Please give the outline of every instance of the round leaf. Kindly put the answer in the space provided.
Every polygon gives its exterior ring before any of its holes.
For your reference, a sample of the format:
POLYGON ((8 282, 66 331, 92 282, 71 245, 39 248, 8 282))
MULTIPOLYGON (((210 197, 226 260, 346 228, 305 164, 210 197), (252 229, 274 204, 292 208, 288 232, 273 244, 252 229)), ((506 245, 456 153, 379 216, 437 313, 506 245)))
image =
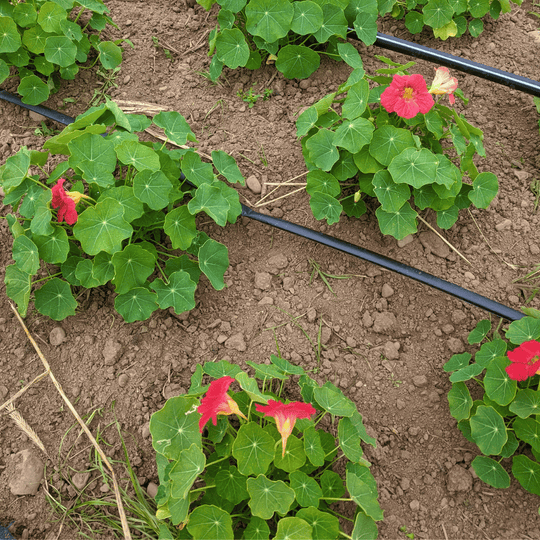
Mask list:
POLYGON ((200 248, 198 254, 199 262, 199 266, 201 270, 208 278, 215 289, 220 290, 225 287, 223 276, 229 265, 228 250, 224 245, 209 238, 200 248))
POLYGON ((245 66, 250 56, 250 51, 243 34, 238 28, 233 28, 231 29, 225 29, 220 32, 216 40, 216 53, 219 59, 227 66, 232 69, 235 69, 240 66, 245 66))
POLYGON ((436 29, 443 27, 451 21, 454 11, 447 0, 431 0, 423 7, 422 11, 424 16, 424 23, 429 26, 436 29))
POLYGON ((536 452, 540 452, 540 422, 535 416, 524 419, 518 417, 514 422, 513 426, 516 437, 528 443, 536 452))
POLYGON ((312 34, 319 43, 324 43, 329 40, 332 36, 339 36, 346 40, 347 30, 347 21, 344 14, 343 8, 333 3, 326 3, 322 6, 323 16, 323 22, 320 28, 312 34))
POLYGON ((195 538, 199 538, 207 540, 233 540, 234 536, 232 528, 232 519, 229 513, 213 505, 202 505, 198 507, 189 515, 187 528, 190 534, 195 538))
POLYGON ((537 390, 528 389, 518 389, 516 397, 509 407, 510 411, 516 414, 521 418, 527 418, 532 415, 536 415, 540 414, 540 392, 537 390))
POLYGON ((40 266, 38 248, 32 240, 23 234, 13 240, 12 255, 15 261, 18 269, 27 274, 32 275, 36 274, 40 266))
POLYGON ((147 204, 152 210, 160 210, 168 205, 169 201, 169 195, 172 188, 172 184, 162 171, 152 171, 145 169, 136 174, 133 180, 133 193, 140 201, 147 204))
POLYGON ((21 45, 21 38, 17 28, 17 25, 11 17, 0 16, 0 53, 11 53, 17 51, 21 45))
POLYGON ((312 540, 311 527, 307 522, 297 517, 286 517, 279 520, 276 534, 274 537, 275 540, 312 540))
POLYGON ((189 125, 183 116, 179 113, 175 111, 169 111, 167 112, 161 112, 153 117, 153 123, 163 128, 167 137, 177 145, 185 145, 187 141, 197 142, 197 140, 189 125))
POLYGON ((268 540, 270 535, 270 530, 265 520, 255 516, 252 516, 250 520, 243 533, 244 540, 268 540))
POLYGON ((533 494, 540 495, 540 464, 531 460, 526 455, 517 455, 513 457, 512 472, 516 479, 519 481, 523 488, 533 494))
POLYGON ((312 195, 318 192, 327 194, 331 196, 337 196, 341 191, 341 189, 338 181, 332 174, 324 172, 320 170, 316 170, 308 172, 306 179, 307 183, 306 190, 308 194, 312 195))
POLYGON ((375 540, 378 536, 378 531, 377 526, 374 520, 363 512, 358 512, 356 516, 354 524, 354 528, 351 534, 352 540, 375 540))
POLYGON ((506 357, 497 357, 491 361, 487 367, 484 379, 484 387, 487 396, 501 406, 505 406, 512 402, 516 394, 517 382, 509 377, 505 369, 512 362, 506 357))
POLYGON ((484 456, 476 456, 471 464, 472 467, 481 480, 491 486, 499 489, 508 488, 510 485, 510 478, 508 474, 500 464, 491 458, 484 456))
POLYGON ((292 3, 287 0, 251 0, 245 8, 245 14, 247 19, 246 28, 249 33, 255 36, 259 36, 267 42, 272 43, 281 38, 286 36, 290 29, 294 13, 294 9, 292 3))
POLYGON ((470 411, 472 407, 473 403, 470 393, 464 382, 459 382, 452 384, 452 387, 447 396, 451 415, 455 418, 458 422, 469 417, 470 411))
POLYGON ((407 236, 417 232, 417 225, 416 218, 418 214, 413 210, 407 201, 397 212, 385 212, 382 207, 377 208, 376 215, 381 232, 392 236, 398 240, 401 240, 407 236))
POLYGON ((230 183, 239 183, 244 186, 245 180, 234 158, 221 150, 213 150, 211 156, 214 165, 220 174, 224 176, 230 183))
POLYGON ((133 288, 143 285, 149 275, 154 271, 156 260, 153 254, 136 244, 130 244, 120 251, 113 254, 112 261, 115 270, 115 274, 112 282, 115 286, 115 292, 122 294, 133 288))
POLYGON ((496 176, 490 172, 482 172, 477 176, 473 182, 473 189, 469 192, 468 196, 472 203, 478 208, 487 208, 498 192, 498 181, 496 176))
POLYGON ((383 169, 377 172, 374 176, 372 182, 377 199, 381 202, 382 208, 385 212, 398 212, 411 196, 409 186, 405 184, 397 184, 393 181, 391 176, 388 171, 383 169))
POLYGON ((278 452, 274 460, 274 465, 278 468, 290 473, 297 470, 305 464, 306 460, 306 455, 305 455, 303 442, 296 437, 292 435, 287 440, 285 452, 285 456, 282 457, 282 453, 278 452))
POLYGON ((35 75, 30 75, 22 78, 17 90, 17 91, 22 97, 21 101, 26 104, 33 105, 37 105, 48 99, 49 95, 49 87, 40 78, 35 75))
POLYGON ((511 323, 505 333, 507 339, 512 343, 516 345, 521 345, 523 342, 533 340, 540 340, 540 319, 536 319, 531 317, 524 317, 511 323))
POLYGON ((419 188, 425 185, 433 183, 436 174, 436 170, 439 162, 436 156, 431 152, 424 148, 417 150, 414 148, 407 148, 392 160, 388 167, 388 170, 396 183, 406 183, 415 188, 419 188))
POLYGON ((326 219, 328 224, 330 225, 339 221, 343 208, 339 201, 334 197, 322 192, 315 192, 310 198, 309 204, 315 218, 319 220, 326 219))
POLYGON ((45 47, 44 51, 45 57, 51 63, 56 64, 62 67, 67 67, 74 63, 77 52, 77 47, 70 39, 64 36, 51 36, 46 39, 45 47))
POLYGON ((320 6, 315 2, 308 0, 293 2, 294 11, 294 15, 291 26, 292 31, 300 35, 306 35, 315 33, 321 26, 323 22, 323 12, 320 6))
POLYGON ((491 407, 483 406, 479 406, 470 420, 471 431, 472 437, 484 455, 498 455, 501 451, 507 440, 506 428, 503 417, 491 407))
POLYGON ((169 473, 169 477, 171 486, 171 497, 178 499, 182 499, 186 498, 195 480, 204 469, 206 462, 206 458, 196 441, 188 448, 181 451, 178 459, 174 464, 169 473))
POLYGON ((169 275, 169 281, 166 285, 161 279, 154 280, 151 284, 151 288, 157 293, 158 299, 158 303, 161 309, 165 309, 172 307, 177 314, 189 311, 195 307, 195 301, 194 296, 197 285, 191 279, 187 272, 180 270, 169 275))
POLYGON ((174 209, 166 215, 164 225, 164 231, 171 239, 173 249, 179 249, 186 250, 191 244, 193 240, 197 236, 198 232, 196 228, 195 217, 189 211, 187 206, 183 205, 174 209))
POLYGON ((97 49, 99 52, 99 60, 102 65, 105 69, 114 69, 121 63, 122 59, 122 50, 119 46, 114 43, 110 41, 103 41, 98 44, 97 49))
POLYGON ((369 152, 377 161, 384 165, 389 165, 393 159, 406 149, 414 146, 414 141, 411 132, 405 129, 397 128, 391 125, 384 125, 376 130, 369 145, 369 152))
POLYGON ((294 471, 289 476, 291 489, 292 488, 295 492, 296 499, 301 507, 313 507, 317 508, 319 505, 319 499, 323 496, 321 488, 314 478, 310 477, 305 473, 301 471, 294 471))
POLYGON ((78 304, 72 294, 71 289, 68 283, 58 278, 53 278, 45 283, 43 286, 35 291, 35 306, 38 312, 55 320, 62 320, 71 315, 75 315, 75 310, 78 304))
POLYGON ((276 62, 276 69, 284 74, 284 76, 290 79, 295 78, 303 79, 307 78, 318 69, 320 62, 320 58, 318 53, 310 48, 302 45, 287 45, 280 49, 276 62))
POLYGON ((26 48, 27 47, 29 51, 35 54, 41 54, 44 52, 46 40, 50 34, 46 32, 39 26, 35 26, 24 31, 22 39, 22 42, 26 48))
POLYGON ((107 199, 99 202, 93 207, 89 207, 80 214, 76 223, 73 229, 73 234, 81 243, 83 250, 90 255, 95 255, 102 251, 112 254, 122 249, 122 241, 131 236, 133 229, 123 218, 124 209, 115 199, 107 199))
POLYGON ((361 148, 370 143, 375 129, 373 123, 367 119, 360 117, 350 120, 346 119, 335 132, 335 137, 333 143, 336 146, 345 148, 347 150, 352 154, 359 152, 361 148))
POLYGON ((124 294, 118 295, 115 299, 115 308, 126 322, 133 322, 148 319, 150 316, 158 307, 156 294, 143 287, 137 287, 124 294))
POLYGON ((339 153, 336 147, 333 143, 335 137, 335 133, 327 129, 320 129, 319 131, 308 139, 306 143, 306 147, 309 152, 309 158, 316 166, 325 171, 330 171, 333 166, 339 158, 339 153))
POLYGON ((15 265, 8 265, 6 268, 4 281, 6 285, 6 293, 17 305, 18 311, 22 317, 26 316, 31 290, 31 275, 21 270, 15 265))
POLYGON ((352 402, 344 396, 342 392, 336 388, 331 386, 322 386, 324 387, 315 388, 313 394, 315 399, 322 409, 333 415, 348 417, 352 416, 356 408, 352 402))
POLYGON ((354 22, 354 26, 358 39, 362 41, 367 46, 373 45, 377 38, 377 14, 361 12, 357 16, 354 22))
POLYGON ((156 170, 160 169, 160 165, 159 158, 155 151, 140 143, 133 141, 126 141, 116 147, 115 150, 118 158, 124 165, 132 165, 138 172, 145 169, 156 170))
POLYGON ((423 30, 424 22, 423 15, 415 11, 409 11, 405 17, 405 25, 407 29, 408 29, 410 33, 415 34, 419 33, 423 30))
MULTIPOLYGON (((241 426, 238 433, 231 452, 238 463, 239 472, 245 476, 254 475, 264 475, 274 458, 275 452, 275 443, 273 438, 268 434, 255 422, 251 422, 241 426)), ((257 514, 264 519, 268 519, 272 514, 267 517, 257 514)))
POLYGON ((297 517, 307 522, 312 527, 311 538, 314 540, 326 540, 330 538, 339 538, 339 522, 338 518, 326 512, 323 512, 312 506, 310 507, 300 509, 296 514, 297 517))
POLYGON ((363 114, 367 107, 369 94, 369 83, 364 79, 361 80, 352 85, 349 89, 342 108, 343 116, 347 119, 353 119, 358 117, 363 114))
MULTIPOLYGON (((282 515, 287 513, 295 498, 295 492, 282 481, 272 481, 267 478, 261 473, 255 478, 251 477, 247 479, 247 489, 251 498, 249 504, 253 515, 268 520, 277 512, 282 515)), ((236 441, 233 446, 233 456, 236 443, 236 441)), ((239 429, 238 435, 245 425, 239 429)), ((272 436, 266 435, 271 439, 273 444, 272 436)))
POLYGON ((246 487, 246 477, 240 474, 235 466, 231 466, 227 469, 223 469, 215 476, 215 483, 219 494, 234 504, 238 504, 249 497, 246 487))
POLYGON ((53 226, 54 232, 48 236, 34 236, 34 241, 38 248, 40 258, 49 263, 54 264, 58 264, 63 263, 67 259, 69 252, 69 245, 68 236, 65 229, 59 226, 53 226))
POLYGON ((38 24, 47 32, 58 33, 62 33, 62 21, 66 20, 68 12, 55 2, 45 2, 41 7, 37 19, 38 24))

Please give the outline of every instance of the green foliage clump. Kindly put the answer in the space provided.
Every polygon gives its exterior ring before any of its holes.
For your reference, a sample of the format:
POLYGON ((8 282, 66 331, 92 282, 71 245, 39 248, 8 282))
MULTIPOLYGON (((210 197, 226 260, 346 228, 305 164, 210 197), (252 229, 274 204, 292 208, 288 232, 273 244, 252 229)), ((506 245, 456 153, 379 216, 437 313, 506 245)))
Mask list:
MULTIPOLYGON (((381 56, 377 57, 390 67, 377 70, 377 76, 366 76, 360 55, 351 44, 344 43, 338 45, 342 55, 353 70, 348 80, 339 87, 337 91, 327 95, 301 113, 297 120, 297 136, 301 138, 302 150, 309 172, 307 176, 307 190, 313 215, 318 219, 326 219, 329 225, 338 222, 342 212, 351 217, 359 217, 366 212, 366 198, 375 198, 380 203, 376 214, 381 232, 401 239, 417 231, 417 210, 431 208, 437 213, 437 226, 447 230, 457 221, 459 211, 473 204, 478 208, 486 208, 498 192, 498 178, 491 172, 479 172, 472 158, 477 154, 484 157, 483 132, 466 121, 463 115, 437 101, 426 115, 420 113, 410 119, 402 118, 394 113, 388 113, 380 103, 380 95, 390 84, 394 74, 407 74, 414 62, 402 65, 381 56), (471 184, 463 181, 465 174, 470 178, 471 184), (370 88, 370 81, 379 84, 370 88)), ((465 99, 457 89, 455 94, 465 99)))
POLYGON ((87 61, 91 48, 96 50, 100 64, 106 69, 113 69, 122 62, 122 50, 118 45, 124 40, 102 41, 99 37, 108 24, 117 27, 108 15, 109 11, 102 0, 34 0, 22 3, 15 0, 1 0, 0 6, 0 84, 9 77, 12 68, 19 77, 20 83, 17 90, 25 104, 36 105, 47 100, 51 92, 58 88, 60 79, 73 80, 79 71, 79 66, 87 61))
MULTIPOLYGON (((376 41, 378 8, 376 0, 256 0, 217 0, 220 7, 217 25, 209 35, 209 56, 213 55, 210 67, 210 78, 215 81, 220 75, 224 66, 234 69, 241 67, 255 70, 259 68, 263 60, 274 62, 277 69, 287 78, 307 79, 320 66, 320 53, 337 59, 341 57, 336 45, 346 40, 348 29, 354 27, 357 37, 368 46, 376 41)), ((207 11, 216 0, 198 0, 207 11)))
POLYGON ((220 175, 232 183, 245 181, 233 158, 220 150, 211 152, 213 163, 205 163, 193 149, 184 145, 188 141, 198 142, 186 121, 178 112, 161 112, 151 120, 142 115, 124 114, 114 102, 110 101, 98 107, 91 108, 44 145, 44 152, 30 151, 24 147, 0 168, 0 182, 5 194, 3 204, 13 206, 14 213, 6 216, 13 236, 13 263, 7 267, 5 278, 7 294, 17 303, 20 314, 25 316, 31 297, 38 312, 59 321, 75 313, 77 302, 72 290, 89 289, 111 283, 116 293, 115 308, 127 322, 147 319, 155 310, 173 308, 177 314, 195 308, 194 296, 201 273, 205 274, 214 288, 220 290, 225 287, 223 277, 229 263, 227 248, 196 228, 196 215, 202 212, 220 226, 235 222, 241 211, 238 192, 219 179, 220 175), (62 177, 73 185, 71 195, 78 197, 76 222, 69 226, 65 221, 55 222, 51 185, 62 177), (151 123, 163 129, 168 141, 184 147, 169 151, 164 144, 139 141, 138 133, 146 129, 151 123), (64 157, 49 173, 45 169, 51 154, 64 157))
POLYGON ((450 380, 452 387, 448 394, 450 412, 457 421, 459 429, 468 440, 477 445, 482 454, 474 458, 472 466, 479 478, 486 483, 496 488, 506 488, 510 486, 510 476, 503 465, 511 458, 511 472, 525 490, 540 496, 540 394, 539 389, 540 375, 536 374, 521 381, 513 380, 505 370, 513 362, 507 357, 508 351, 523 343, 540 340, 540 313, 537 309, 523 309, 529 315, 511 323, 505 333, 505 340, 494 330, 491 342, 487 338, 492 328, 489 320, 481 320, 468 337, 469 344, 483 343, 473 358, 469 352, 453 355, 444 366, 445 371, 451 373, 450 380), (473 400, 469 385, 477 399, 473 400))
POLYGON ((471 36, 478 37, 483 30, 483 17, 489 15, 496 21, 501 13, 507 13, 511 11, 511 2, 521 6, 522 0, 378 0, 379 12, 381 16, 389 13, 396 19, 404 19, 406 28, 413 34, 420 33, 425 26, 431 28, 435 37, 445 40, 451 37, 461 37, 468 29, 471 36))
POLYGON ((150 425, 160 484, 156 498, 158 519, 164 520, 160 538, 222 540, 267 538, 312 540, 377 538, 377 521, 383 520, 383 512, 379 505, 376 481, 369 469, 370 463, 363 457, 362 442, 375 446, 377 441, 368 435, 355 404, 330 382, 320 386, 303 369, 282 358, 272 355, 270 364, 247 363, 256 371, 253 378, 237 366, 224 360, 197 366, 188 393, 170 398, 162 409, 152 415, 150 425), (255 405, 279 400, 290 377, 296 378, 303 401, 314 406, 315 418, 297 420, 287 440, 286 452, 282 453, 282 441, 274 420, 261 414, 255 405), (231 390, 226 398, 234 401, 243 417, 218 415, 216 426, 209 421, 204 436, 199 430, 201 396, 210 388, 202 383, 204 374, 216 379, 230 377, 234 386, 239 385, 240 391, 231 390), (339 519, 342 515, 334 510, 333 504, 341 501, 350 506, 351 534, 344 533, 339 519), (320 427, 320 421, 325 415, 331 418, 335 435, 320 427), (171 521, 178 531, 174 536, 167 526, 171 521))

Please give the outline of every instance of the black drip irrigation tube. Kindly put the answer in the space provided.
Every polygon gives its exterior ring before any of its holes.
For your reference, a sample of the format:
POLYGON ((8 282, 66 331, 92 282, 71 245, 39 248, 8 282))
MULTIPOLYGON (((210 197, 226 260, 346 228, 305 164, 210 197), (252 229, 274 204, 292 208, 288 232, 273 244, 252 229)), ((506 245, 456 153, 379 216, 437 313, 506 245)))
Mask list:
MULTIPOLYGON (((375 264, 449 294, 463 301, 481 308, 509 321, 513 321, 523 318, 524 314, 509 307, 437 277, 371 251, 333 237, 284 220, 259 213, 242 204, 242 216, 249 218, 313 241, 375 264)), ((540 83, 536 81, 474 62, 397 38, 379 33, 375 45, 446 66, 540 97, 540 83)), ((22 106, 57 122, 66 125, 73 122, 73 118, 43 106, 34 106, 25 104, 17 97, 5 91, 0 91, 0 99, 22 106)))

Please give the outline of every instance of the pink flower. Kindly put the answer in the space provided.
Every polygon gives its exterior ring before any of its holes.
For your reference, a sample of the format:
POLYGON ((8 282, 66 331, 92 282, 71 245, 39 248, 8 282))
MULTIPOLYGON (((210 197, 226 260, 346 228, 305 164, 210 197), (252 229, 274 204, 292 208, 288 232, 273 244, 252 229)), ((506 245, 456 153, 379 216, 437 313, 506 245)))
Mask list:
POLYGON ((310 418, 316 411, 312 405, 300 402, 293 402, 286 404, 279 401, 269 400, 267 405, 255 405, 257 411, 263 413, 267 416, 274 417, 277 428, 282 437, 282 456, 284 456, 286 447, 287 440, 293 430, 296 420, 300 418, 310 418))
POLYGON ((221 414, 225 415, 236 414, 248 420, 241 412, 237 404, 227 393, 228 388, 234 380, 232 377, 224 376, 212 382, 196 411, 203 415, 199 421, 199 427, 201 434, 208 419, 212 419, 213 425, 217 426, 217 415, 221 414))
POLYGON ((419 113, 426 114, 434 106, 434 101, 431 95, 428 91, 426 83, 422 76, 418 74, 410 75, 394 75, 392 82, 383 92, 380 99, 382 105, 388 113, 395 112, 401 117, 407 119, 411 119, 419 113))
POLYGON ((454 77, 450 76, 448 68, 444 67, 436 68, 436 73, 431 87, 428 93, 439 95, 447 94, 452 105, 456 102, 453 93, 458 87, 458 80, 454 77))
POLYGON ((78 218, 76 208, 76 204, 83 195, 77 192, 68 193, 63 189, 64 178, 60 178, 55 186, 52 187, 52 197, 51 204, 53 208, 58 208, 58 222, 64 220, 70 225, 75 224, 78 218))
POLYGON ((506 371, 510 378, 518 381, 522 381, 536 374, 540 374, 540 343, 536 341, 532 340, 523 343, 514 350, 507 353, 508 358, 511 360, 512 364, 506 367, 506 371))

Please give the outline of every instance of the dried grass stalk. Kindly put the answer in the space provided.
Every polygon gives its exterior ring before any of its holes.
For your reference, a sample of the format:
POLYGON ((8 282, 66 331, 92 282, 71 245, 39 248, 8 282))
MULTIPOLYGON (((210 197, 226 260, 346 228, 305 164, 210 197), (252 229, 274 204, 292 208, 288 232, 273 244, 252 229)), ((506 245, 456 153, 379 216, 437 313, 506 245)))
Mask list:
POLYGON ((44 454, 49 455, 48 454, 42 442, 37 434, 30 426, 25 420, 19 412, 14 407, 13 403, 9 403, 6 409, 9 415, 15 423, 19 429, 25 433, 41 450, 44 454))

